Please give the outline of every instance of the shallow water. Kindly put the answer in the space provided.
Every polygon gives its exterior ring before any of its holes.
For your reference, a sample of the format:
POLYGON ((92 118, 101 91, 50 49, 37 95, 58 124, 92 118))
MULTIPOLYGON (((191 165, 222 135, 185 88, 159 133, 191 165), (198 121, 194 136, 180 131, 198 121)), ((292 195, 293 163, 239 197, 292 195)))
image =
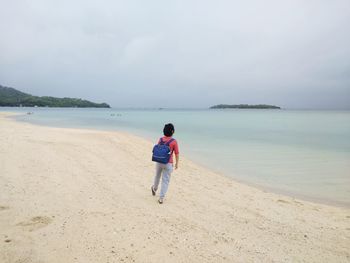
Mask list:
POLYGON ((214 170, 221 172, 238 180, 298 196, 329 202, 350 205, 350 111, 300 111, 278 110, 131 110, 109 109, 63 109, 41 108, 3 108, 2 110, 26 112, 34 112, 34 114, 18 116, 16 119, 37 124, 60 127, 71 127, 126 131, 142 136, 155 142, 161 134, 164 123, 172 122, 175 126, 176 130, 174 137, 178 139, 181 152, 189 158, 214 170))

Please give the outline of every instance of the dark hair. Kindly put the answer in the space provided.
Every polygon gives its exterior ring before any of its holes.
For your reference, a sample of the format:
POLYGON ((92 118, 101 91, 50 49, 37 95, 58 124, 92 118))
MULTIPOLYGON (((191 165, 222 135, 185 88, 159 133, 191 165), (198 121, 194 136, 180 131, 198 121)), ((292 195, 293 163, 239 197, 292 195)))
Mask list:
POLYGON ((165 125, 163 131, 164 135, 168 137, 172 136, 175 131, 174 125, 170 123, 169 123, 165 125))

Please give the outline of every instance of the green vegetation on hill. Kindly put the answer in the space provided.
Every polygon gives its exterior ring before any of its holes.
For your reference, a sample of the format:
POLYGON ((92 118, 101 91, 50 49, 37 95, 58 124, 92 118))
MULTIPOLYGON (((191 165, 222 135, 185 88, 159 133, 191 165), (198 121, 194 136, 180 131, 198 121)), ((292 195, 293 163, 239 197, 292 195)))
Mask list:
POLYGON ((85 100, 74 98, 60 98, 44 96, 43 97, 35 96, 29 95, 31 94, 24 93, 13 88, 5 87, 0 85, 0 106, 12 106, 16 107, 20 106, 35 107, 33 106, 44 107, 74 107, 85 108, 89 107, 98 108, 110 108, 109 104, 103 103, 96 103, 85 100))
POLYGON ((256 105, 242 104, 234 105, 222 104, 218 104, 220 105, 211 106, 210 109, 280 109, 280 107, 272 105, 268 105, 262 104, 256 105))

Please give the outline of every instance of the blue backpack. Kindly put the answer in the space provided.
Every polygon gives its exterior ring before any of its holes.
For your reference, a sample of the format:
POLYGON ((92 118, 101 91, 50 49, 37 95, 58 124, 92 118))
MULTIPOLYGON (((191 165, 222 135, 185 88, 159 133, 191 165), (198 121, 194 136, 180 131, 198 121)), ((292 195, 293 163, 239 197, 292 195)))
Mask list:
POLYGON ((167 164, 169 161, 172 153, 169 146, 172 141, 174 141, 174 139, 173 138, 168 141, 169 142, 164 143, 162 139, 163 138, 161 138, 159 143, 154 146, 153 148, 152 161, 164 164, 167 164))

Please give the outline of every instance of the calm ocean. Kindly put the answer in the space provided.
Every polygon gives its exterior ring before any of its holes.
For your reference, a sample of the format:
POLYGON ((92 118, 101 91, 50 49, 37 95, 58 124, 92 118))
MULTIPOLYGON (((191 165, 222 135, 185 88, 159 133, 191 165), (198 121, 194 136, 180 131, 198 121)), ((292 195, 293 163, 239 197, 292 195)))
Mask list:
POLYGON ((41 108, 3 108, 2 110, 26 112, 31 111, 35 114, 18 116, 16 119, 36 124, 60 127, 71 127, 126 131, 150 139, 155 142, 161 136, 163 125, 171 121, 175 126, 176 131, 174 137, 178 139, 181 152, 186 157, 215 171, 220 172, 237 180, 293 196, 325 202, 335 203, 350 206, 350 111, 303 111, 281 110, 131 110, 109 109, 63 109, 41 108))

